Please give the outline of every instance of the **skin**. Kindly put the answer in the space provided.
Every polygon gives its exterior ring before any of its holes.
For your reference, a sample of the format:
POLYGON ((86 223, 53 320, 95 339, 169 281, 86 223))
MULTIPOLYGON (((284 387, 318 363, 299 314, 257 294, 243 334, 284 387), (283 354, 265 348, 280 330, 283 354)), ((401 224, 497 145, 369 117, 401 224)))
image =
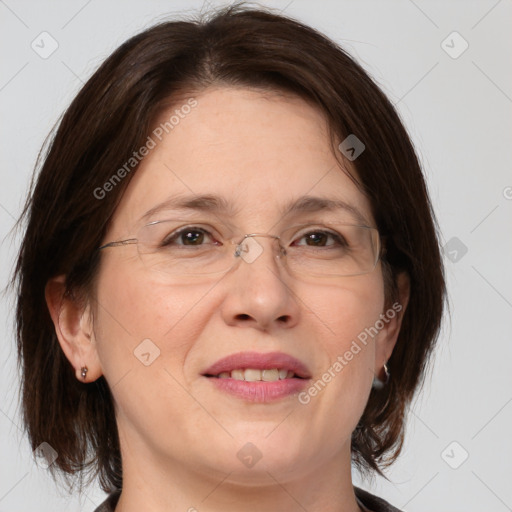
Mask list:
MULTIPOLYGON (((350 436, 365 408, 374 375, 382 375, 383 364, 391 355, 401 325, 397 315, 305 406, 293 395, 272 403, 251 403, 220 392, 200 373, 223 356, 246 350, 262 352, 282 351, 296 357, 308 365, 314 383, 368 326, 373 326, 385 310, 383 277, 380 262, 370 274, 319 281, 295 278, 274 258, 272 239, 258 238, 264 252, 251 264, 242 262, 222 278, 185 284, 182 280, 166 281, 142 265, 135 244, 103 250, 94 297, 85 307, 63 296, 64 275, 47 283, 47 301, 62 348, 80 380, 80 367, 88 366, 87 382, 104 375, 114 395, 123 462, 124 486, 116 511, 239 511, 241 502, 245 512, 266 510, 358 512, 352 485, 350 461, 350 436), (161 352, 150 366, 143 365, 133 352, 148 337, 161 352), (250 441, 263 456, 251 469, 245 466, 236 455, 250 441)), ((217 194, 232 203, 235 212, 218 218, 236 225, 241 233, 272 233, 280 223, 304 220, 300 217, 282 220, 282 205, 305 195, 342 199, 354 206, 375 227, 370 204, 340 167, 329 146, 326 121, 317 110, 298 98, 247 89, 211 88, 196 96, 198 104, 144 159, 128 187, 116 211, 104 243, 134 237, 141 215, 173 194, 217 194)), ((400 277, 401 303, 405 310, 408 294, 407 281, 400 277)), ((167 120, 175 107, 161 116, 167 120)), ((312 216, 320 222, 322 211, 312 216)))

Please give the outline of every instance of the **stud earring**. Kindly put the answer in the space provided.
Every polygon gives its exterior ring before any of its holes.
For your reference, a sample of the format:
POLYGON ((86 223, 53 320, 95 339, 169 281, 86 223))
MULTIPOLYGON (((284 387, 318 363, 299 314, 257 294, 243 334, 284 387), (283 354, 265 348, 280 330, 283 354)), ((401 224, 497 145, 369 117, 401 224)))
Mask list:
POLYGON ((88 368, 85 366, 81 368, 81 376, 84 381, 86 380, 86 376, 88 371, 88 368))

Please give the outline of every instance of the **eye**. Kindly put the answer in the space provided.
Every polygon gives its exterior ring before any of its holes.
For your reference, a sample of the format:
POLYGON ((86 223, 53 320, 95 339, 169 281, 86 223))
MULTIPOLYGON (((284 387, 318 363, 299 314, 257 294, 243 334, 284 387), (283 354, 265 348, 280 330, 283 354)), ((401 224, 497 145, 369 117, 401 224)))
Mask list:
POLYGON ((294 244, 300 246, 320 247, 333 246, 349 246, 342 234, 321 230, 316 230, 314 231, 310 231, 301 235, 294 244))
POLYGON ((182 228, 167 235, 161 243, 161 246, 181 245, 184 246, 199 246, 207 244, 219 244, 208 231, 202 228, 190 226, 182 228))

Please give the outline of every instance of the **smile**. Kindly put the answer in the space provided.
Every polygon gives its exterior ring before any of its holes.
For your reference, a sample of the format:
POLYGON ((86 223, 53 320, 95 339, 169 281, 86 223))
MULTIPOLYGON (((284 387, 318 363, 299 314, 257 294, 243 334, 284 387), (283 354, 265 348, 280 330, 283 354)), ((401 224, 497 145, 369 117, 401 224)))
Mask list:
POLYGON ((242 380, 252 382, 260 381, 269 382, 274 382, 280 380, 289 379, 295 377, 295 373, 291 370, 274 368, 275 369, 236 369, 229 372, 226 371, 214 376, 221 379, 231 378, 237 380, 242 380))
POLYGON ((244 352, 231 355, 221 359, 208 368, 202 375, 207 378, 220 391, 246 401, 257 402, 270 402, 285 398, 298 393, 305 388, 310 377, 309 371, 304 363, 292 356, 278 352, 269 353, 244 352))

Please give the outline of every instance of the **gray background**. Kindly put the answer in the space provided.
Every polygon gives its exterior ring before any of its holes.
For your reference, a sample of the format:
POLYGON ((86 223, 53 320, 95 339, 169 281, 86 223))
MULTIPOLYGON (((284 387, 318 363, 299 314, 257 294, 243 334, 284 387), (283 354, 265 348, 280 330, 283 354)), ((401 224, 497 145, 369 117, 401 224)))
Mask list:
MULTIPOLYGON (((261 3, 279 8, 326 33, 345 47, 372 74, 398 108, 421 157, 442 231, 451 306, 451 320, 447 317, 430 377, 411 411, 403 455, 388 473, 390 483, 382 479, 360 484, 410 512, 512 510, 512 436, 512 344, 510 338, 512 299, 511 255, 512 176, 509 157, 512 131, 511 42, 512 1, 508 0, 454 1, 334 1, 278 0, 261 3)), ((7 280, 19 239, 6 236, 20 212, 37 154, 47 133, 93 70, 125 39, 164 16, 209 7, 204 1, 28 1, 0 0, 0 125, 2 146, 0 153, 0 271, 2 287, 7 280), (59 46, 54 53, 44 59, 30 47, 34 40, 39 52, 50 51, 52 42, 43 32, 47 31, 59 46)), ((12 326, 13 296, 2 297, 0 312, 3 334, 0 346, 0 511, 92 511, 105 497, 98 487, 88 488, 85 495, 69 497, 52 483, 46 471, 33 463, 28 443, 22 434, 17 407, 18 382, 12 326)))

